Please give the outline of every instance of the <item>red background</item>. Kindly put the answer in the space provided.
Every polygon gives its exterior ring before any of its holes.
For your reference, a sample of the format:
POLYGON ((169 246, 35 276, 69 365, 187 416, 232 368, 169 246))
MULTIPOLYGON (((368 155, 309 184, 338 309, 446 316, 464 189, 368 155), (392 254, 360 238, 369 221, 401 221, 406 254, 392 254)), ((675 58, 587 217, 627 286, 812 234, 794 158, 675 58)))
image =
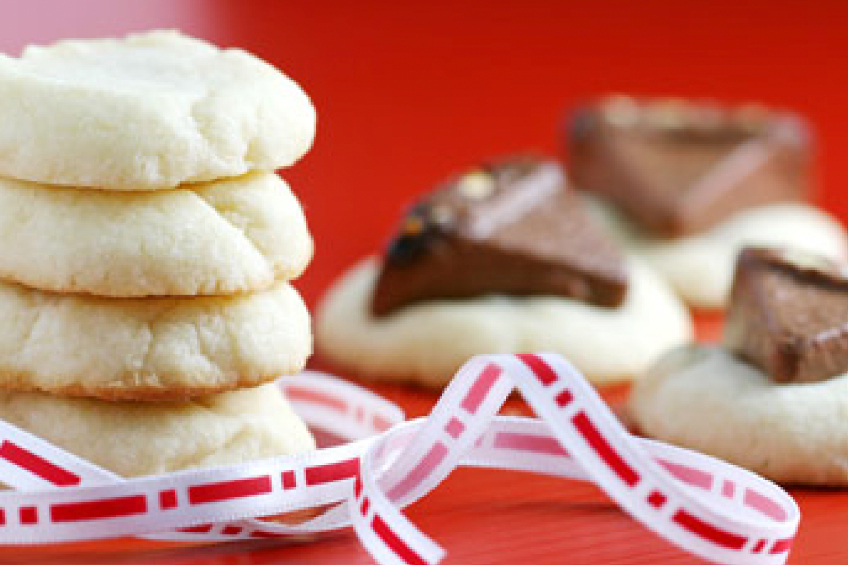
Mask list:
POLYGON ((313 152, 284 174, 303 201, 317 242, 317 257, 298 285, 311 305, 337 274, 359 256, 382 248, 403 205, 446 175, 488 156, 532 149, 559 154, 558 131, 565 111, 581 98, 610 91, 709 96, 731 101, 755 100, 796 109, 809 117, 818 131, 823 198, 828 207, 848 219, 848 202, 843 196, 848 177, 844 154, 848 139, 848 74, 846 70, 848 1, 711 1, 707 2, 597 0, 578 2, 539 0, 506 3, 489 0, 402 2, 388 0, 351 2, 208 0, 100 0, 92 1, 0 0, 0 49, 15 53, 23 44, 67 37, 110 35, 158 27, 174 27, 225 45, 239 45, 278 65, 307 89, 319 111, 319 130, 313 152))
MULTIPOLYGON (((221 44, 241 46, 278 65, 307 89, 319 111, 319 132, 313 152, 284 174, 301 198, 317 242, 316 260, 298 285, 311 305, 339 272, 357 258, 382 247, 403 205, 446 175, 486 157, 531 149, 560 155, 558 133, 565 111, 581 98, 607 92, 712 96, 731 102, 755 100, 796 109, 809 117, 819 133, 821 201, 848 220, 848 202, 844 197, 848 174, 843 151, 848 142, 847 1, 706 2, 593 0, 578 2, 531 0, 506 4, 490 0, 406 2, 391 1, 97 0, 0 0, 0 50, 15 53, 26 43, 69 37, 102 36, 160 27, 174 27, 221 44)), ((538 563, 689 563, 694 561, 637 526, 592 487, 497 472, 461 471, 436 493, 411 509, 408 515, 449 549, 449 563, 506 563, 530 559, 538 563)), ((125 541, 38 549, 0 550, 0 563, 231 563, 370 563, 349 533, 294 548, 263 544, 172 549, 125 541)), ((805 516, 793 563, 845 563, 845 550, 840 545, 848 493, 796 491, 805 516)), ((424 414, 436 396, 397 387, 383 387, 380 391, 401 401, 413 415, 424 414)), ((718 325, 700 320, 700 335, 715 335, 718 325)))

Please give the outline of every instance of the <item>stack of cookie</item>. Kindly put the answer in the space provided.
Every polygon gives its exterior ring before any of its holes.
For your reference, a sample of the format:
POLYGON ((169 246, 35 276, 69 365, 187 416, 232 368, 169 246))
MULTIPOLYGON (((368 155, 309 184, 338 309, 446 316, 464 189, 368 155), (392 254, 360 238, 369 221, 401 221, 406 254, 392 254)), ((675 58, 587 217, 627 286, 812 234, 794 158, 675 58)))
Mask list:
POLYGON ((20 58, 0 57, 0 311, 5 320, 0 335, 0 417, 126 477, 265 457, 312 449, 312 438, 270 380, 300 371, 311 351, 310 317, 300 297, 288 282, 302 272, 312 256, 312 243, 301 208, 287 186, 273 171, 294 163, 311 147, 316 113, 304 91, 279 71, 241 50, 226 50, 171 32, 153 32, 115 40, 70 41, 26 49, 20 58))

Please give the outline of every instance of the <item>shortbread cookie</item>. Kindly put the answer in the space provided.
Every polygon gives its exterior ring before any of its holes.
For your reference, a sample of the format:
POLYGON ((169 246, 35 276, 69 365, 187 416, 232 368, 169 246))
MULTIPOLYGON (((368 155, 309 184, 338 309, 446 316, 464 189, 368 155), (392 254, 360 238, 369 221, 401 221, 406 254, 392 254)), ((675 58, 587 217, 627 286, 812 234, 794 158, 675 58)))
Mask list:
POLYGON ((221 50, 211 44, 169 31, 155 31, 119 39, 65 40, 49 46, 28 46, 20 58, 0 57, 0 175, 50 184, 130 190, 174 187, 182 183, 241 175, 251 170, 270 170, 291 165, 309 150, 315 133, 316 113, 309 99, 296 83, 268 64, 239 49, 221 50))
POLYGON ((640 430, 648 436, 710 454, 744 467, 779 482, 839 486, 848 486, 848 429, 845 425, 845 415, 848 410, 848 374, 813 383, 778 384, 758 369, 720 348, 693 346, 669 353, 636 384, 630 404, 632 415, 640 430))
POLYGON ((320 352, 332 361, 367 378, 408 380, 435 387, 443 386, 470 356, 485 353, 512 353, 534 351, 550 351, 563 354, 594 383, 609 383, 638 377, 658 355, 670 347, 686 342, 692 338, 691 320, 681 302, 646 266, 631 258, 627 265, 630 282, 622 306, 611 308, 590 305, 574 299, 548 296, 514 297, 495 295, 459 300, 435 300, 407 306, 386 316, 375 318, 369 308, 379 265, 371 258, 363 262, 344 275, 331 289, 318 309, 316 333, 320 352))
POLYGON ((96 399, 66 398, 38 392, 0 392, 0 417, 95 464, 125 477, 162 473, 185 469, 210 467, 309 451, 316 447, 310 433, 274 384, 268 384, 260 387, 205 396, 190 401, 170 402, 110 402, 96 399))
POLYGON ((730 288, 736 257, 745 245, 754 245, 788 247, 817 253, 836 259, 848 258, 848 244, 844 230, 838 221, 827 213, 808 205, 790 203, 770 205, 736 213, 717 225, 701 233, 674 239, 660 239, 649 237, 636 230, 618 214, 597 201, 587 197, 596 216, 605 223, 624 245, 642 256, 672 287, 689 304, 705 308, 720 308, 725 306, 730 288))
POLYGON ((238 178, 182 187, 171 191, 125 192, 49 188, 32 183, 0 178, 0 277, 38 289, 112 296, 227 294, 269 288, 276 279, 288 280, 299 276, 311 259, 313 246, 300 205, 285 183, 274 173, 253 173, 238 178))
POLYGON ((268 290, 253 294, 219 297, 119 299, 48 293, 9 283, 0 283, 0 313, 4 322, 0 328, 0 389, 45 391, 58 394, 92 396, 107 399, 172 400, 260 384, 283 374, 291 374, 300 370, 311 352, 309 315, 298 293, 286 283, 280 281, 268 290))

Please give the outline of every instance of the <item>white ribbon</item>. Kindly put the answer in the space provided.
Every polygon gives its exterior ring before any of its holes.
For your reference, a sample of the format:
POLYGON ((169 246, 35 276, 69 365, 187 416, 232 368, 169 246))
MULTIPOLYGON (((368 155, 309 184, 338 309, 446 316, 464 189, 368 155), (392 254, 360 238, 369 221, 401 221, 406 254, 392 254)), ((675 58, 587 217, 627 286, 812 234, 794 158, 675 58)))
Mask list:
POLYGON ((0 493, 0 544, 39 544, 131 536, 184 541, 234 540, 327 531, 352 525, 363 544, 380 564, 435 564, 445 551, 408 521, 400 509, 431 492, 457 465, 525 471, 596 483, 629 515, 672 543, 707 560, 726 564, 775 565, 785 563, 801 517, 796 503, 782 488, 752 473, 704 455, 633 436, 623 428, 591 386, 566 360, 556 354, 480 355, 461 367, 428 418, 404 422, 400 408, 357 386, 312 372, 278 382, 298 412, 310 426, 323 428, 350 443, 301 455, 281 457, 232 466, 124 479, 0 420, 0 478, 16 491, 0 493), (496 416, 507 396, 517 388, 540 419, 496 416), (313 508, 317 516, 292 527, 259 518, 313 508))

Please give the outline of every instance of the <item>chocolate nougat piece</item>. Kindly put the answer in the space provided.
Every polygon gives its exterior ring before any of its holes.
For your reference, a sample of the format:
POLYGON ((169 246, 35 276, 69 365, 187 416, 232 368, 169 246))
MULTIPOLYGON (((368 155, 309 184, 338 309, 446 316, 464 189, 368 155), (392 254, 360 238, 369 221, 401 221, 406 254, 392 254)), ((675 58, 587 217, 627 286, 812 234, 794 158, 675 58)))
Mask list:
POLYGON ((758 248, 746 248, 740 254, 733 283, 724 339, 726 346, 759 368, 777 382, 806 382, 817 381, 845 373, 848 367, 848 266, 812 254, 795 251, 758 248))
POLYGON ((571 116, 567 135, 570 153, 570 172, 577 188, 594 191, 613 204, 649 234, 663 238, 685 236, 705 230, 738 211, 775 202, 803 200, 809 190, 810 146, 808 129, 799 117, 750 105, 732 109, 674 99, 637 100, 626 96, 611 96, 581 108, 571 116))
POLYGON ((382 316, 406 305, 433 299, 461 299, 489 294, 526 295, 555 295, 573 298, 595 305, 614 307, 624 300, 627 282, 626 264, 623 257, 609 238, 595 227, 581 208, 580 197, 567 187, 561 167, 555 162, 526 157, 517 157, 484 166, 455 178, 422 199, 406 213, 386 254, 373 296, 372 313, 382 316))

